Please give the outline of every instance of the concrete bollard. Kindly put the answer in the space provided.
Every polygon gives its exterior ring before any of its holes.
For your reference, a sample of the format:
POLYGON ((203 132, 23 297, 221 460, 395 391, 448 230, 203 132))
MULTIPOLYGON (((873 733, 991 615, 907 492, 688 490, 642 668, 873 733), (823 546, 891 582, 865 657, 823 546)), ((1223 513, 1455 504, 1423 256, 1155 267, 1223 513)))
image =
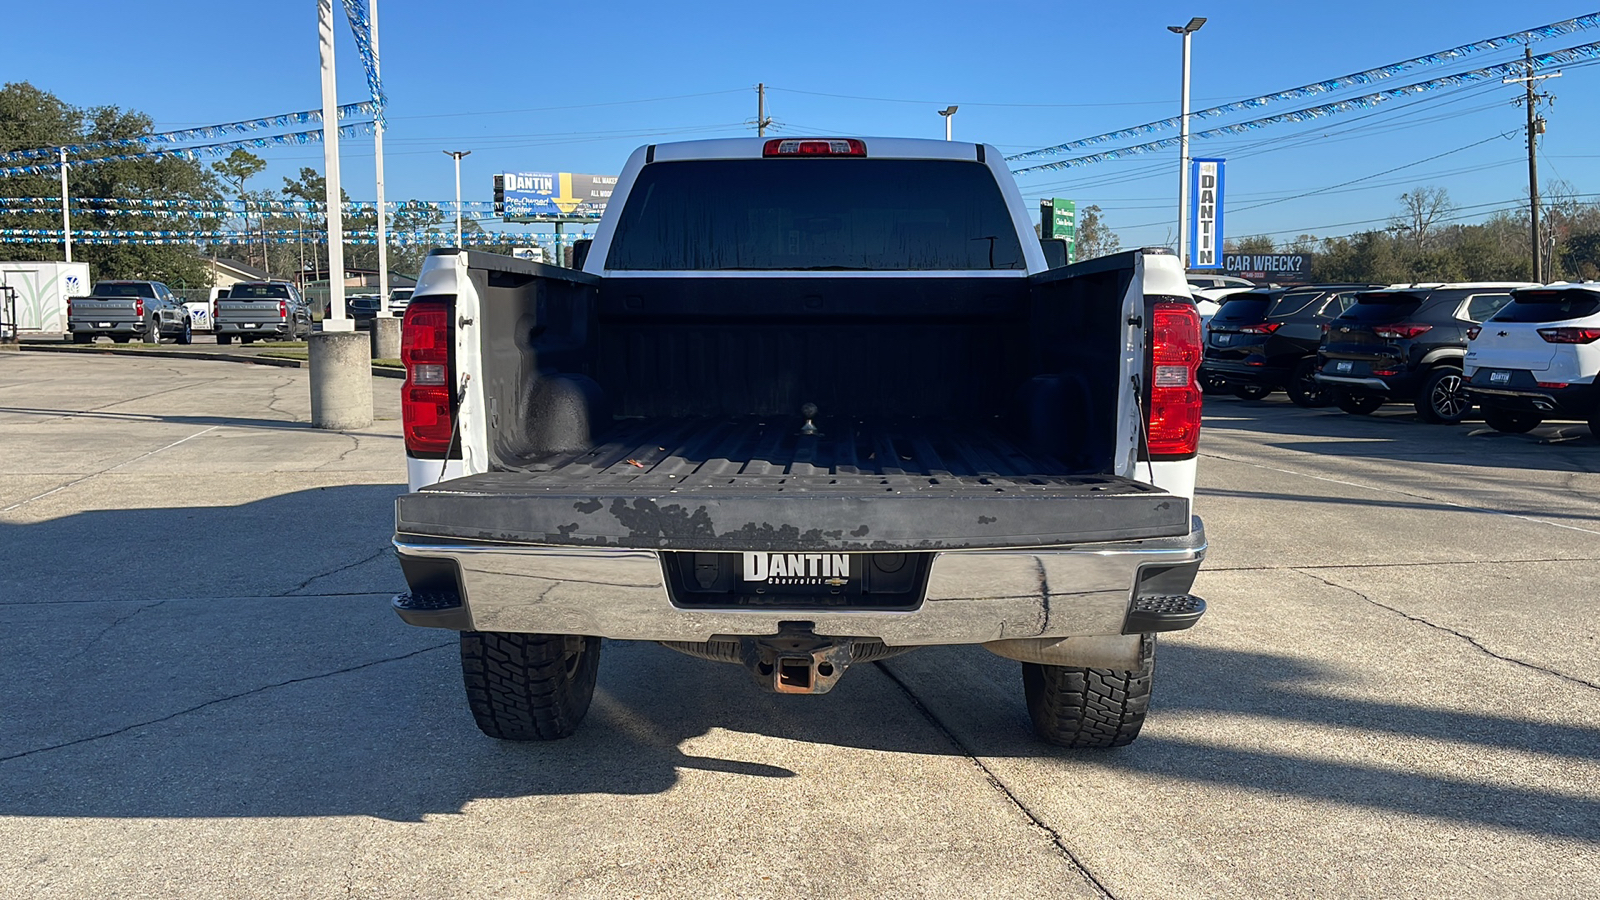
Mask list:
POLYGON ((398 359, 400 355, 401 331, 402 319, 380 315, 373 320, 371 333, 371 359, 398 359))
POLYGON ((344 430, 368 427, 373 423, 373 398, 370 348, 368 336, 354 331, 325 332, 310 335, 309 346, 311 419, 313 427, 332 430, 344 430))

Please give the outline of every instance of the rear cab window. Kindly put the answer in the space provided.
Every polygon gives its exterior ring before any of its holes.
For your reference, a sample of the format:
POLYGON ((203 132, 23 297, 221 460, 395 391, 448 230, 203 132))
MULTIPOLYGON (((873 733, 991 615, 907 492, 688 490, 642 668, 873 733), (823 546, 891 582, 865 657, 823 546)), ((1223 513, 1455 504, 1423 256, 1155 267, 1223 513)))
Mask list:
POLYGON ((1534 290, 1516 293, 1509 304, 1502 306, 1492 317, 1493 321, 1520 323, 1556 322, 1588 317, 1600 312, 1600 293, 1577 290, 1534 290))
POLYGON ((157 294, 153 285, 146 283, 101 283, 94 287, 91 296, 98 298, 155 298, 157 294))
POLYGON ((291 299, 291 294, 287 285, 265 284, 236 284, 230 290, 226 299, 236 300, 291 299))
POLYGON ((640 171, 616 226, 605 267, 612 270, 661 271, 965 271, 1027 268, 1023 250, 1001 188, 987 167, 974 161, 852 158, 848 159, 755 159, 671 161, 648 164, 640 171))

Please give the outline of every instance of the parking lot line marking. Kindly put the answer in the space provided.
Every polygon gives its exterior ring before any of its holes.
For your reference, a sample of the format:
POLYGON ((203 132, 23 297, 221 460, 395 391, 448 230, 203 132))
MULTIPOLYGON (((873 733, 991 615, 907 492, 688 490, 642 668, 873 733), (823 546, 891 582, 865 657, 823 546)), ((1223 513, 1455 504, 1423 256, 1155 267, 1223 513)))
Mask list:
POLYGON ((40 494, 26 499, 0 510, 0 513, 10 512, 36 500, 44 498, 125 466, 142 460, 222 427, 221 425, 213 425, 179 440, 136 457, 84 476, 40 494))
POLYGON ((1600 536, 1600 531, 1479 506, 1472 506, 1433 496, 1413 493, 1389 488, 1337 479, 1308 473, 1279 468, 1212 453, 1202 453, 1201 456, 1232 462, 1260 469, 1366 490, 1440 503, 1466 511, 1487 513, 1539 524, 1600 536))

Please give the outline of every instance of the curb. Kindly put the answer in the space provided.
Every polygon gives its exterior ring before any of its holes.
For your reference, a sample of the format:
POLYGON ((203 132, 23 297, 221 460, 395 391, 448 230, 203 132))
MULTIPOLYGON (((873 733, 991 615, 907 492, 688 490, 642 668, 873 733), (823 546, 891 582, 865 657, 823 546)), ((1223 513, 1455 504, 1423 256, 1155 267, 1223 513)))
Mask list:
MULTIPOLYGON (((239 363, 288 368, 308 368, 308 361, 259 356, 249 356, 202 351, 156 350, 133 350, 110 347, 41 344, 37 343, 24 343, 19 346, 10 344, 2 349, 25 351, 72 354, 89 354, 134 357, 182 359, 239 363)), ((406 376, 403 369, 372 366, 372 375, 379 377, 402 379, 406 376)))

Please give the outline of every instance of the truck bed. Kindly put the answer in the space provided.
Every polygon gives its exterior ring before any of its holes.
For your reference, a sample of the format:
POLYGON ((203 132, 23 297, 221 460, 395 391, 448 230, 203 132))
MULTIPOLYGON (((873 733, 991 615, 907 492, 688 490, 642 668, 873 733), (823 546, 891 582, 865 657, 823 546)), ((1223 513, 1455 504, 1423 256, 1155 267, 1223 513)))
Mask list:
POLYGON ((520 471, 487 473, 439 483, 399 499, 396 530, 403 535, 518 543, 684 550, 896 551, 1036 546, 1184 535, 1190 528, 1188 501, 1146 484, 1109 475, 1070 474, 1059 462, 1030 452, 988 424, 935 421, 817 421, 818 434, 804 436, 800 417, 625 419, 590 450, 548 457, 520 471))

